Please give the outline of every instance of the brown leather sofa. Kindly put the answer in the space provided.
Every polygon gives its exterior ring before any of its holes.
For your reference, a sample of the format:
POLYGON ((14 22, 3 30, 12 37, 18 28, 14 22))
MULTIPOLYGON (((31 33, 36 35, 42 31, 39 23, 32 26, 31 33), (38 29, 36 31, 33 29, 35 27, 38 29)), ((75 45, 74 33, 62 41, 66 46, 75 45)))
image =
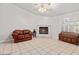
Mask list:
POLYGON ((63 32, 59 33, 59 40, 70 43, 77 45, 79 44, 79 34, 72 32, 63 32))
POLYGON ((27 30, 14 30, 12 34, 12 36, 14 40, 15 43, 20 42, 27 41, 28 40, 32 40, 32 32, 31 31, 26 29, 27 30))

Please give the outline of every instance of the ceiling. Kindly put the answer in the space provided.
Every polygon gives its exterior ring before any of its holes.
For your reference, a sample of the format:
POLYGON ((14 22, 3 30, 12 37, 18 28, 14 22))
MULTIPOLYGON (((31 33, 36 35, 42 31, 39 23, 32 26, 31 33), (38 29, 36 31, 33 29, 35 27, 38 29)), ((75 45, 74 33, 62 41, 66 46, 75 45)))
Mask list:
POLYGON ((15 3, 17 4, 13 4, 21 8, 26 10, 27 11, 32 13, 36 15, 46 16, 50 16, 51 17, 60 15, 68 13, 76 12, 79 11, 79 3, 54 3, 51 8, 47 11, 43 13, 39 12, 35 7, 34 3, 15 3))

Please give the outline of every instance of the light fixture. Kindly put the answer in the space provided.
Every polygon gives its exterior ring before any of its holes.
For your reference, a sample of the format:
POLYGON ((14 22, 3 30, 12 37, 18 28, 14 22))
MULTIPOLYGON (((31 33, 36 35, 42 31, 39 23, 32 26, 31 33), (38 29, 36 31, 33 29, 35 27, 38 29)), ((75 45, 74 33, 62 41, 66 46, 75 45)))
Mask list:
POLYGON ((53 5, 50 3, 37 3, 39 4, 35 4, 35 6, 39 12, 45 12, 50 9, 50 7, 53 5))

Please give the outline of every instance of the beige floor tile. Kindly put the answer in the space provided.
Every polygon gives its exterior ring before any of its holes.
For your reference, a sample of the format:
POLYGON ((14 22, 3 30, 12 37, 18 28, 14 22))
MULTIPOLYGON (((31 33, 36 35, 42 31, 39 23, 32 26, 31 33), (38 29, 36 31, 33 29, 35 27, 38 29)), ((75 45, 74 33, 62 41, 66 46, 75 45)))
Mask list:
POLYGON ((79 53, 79 46, 78 46, 71 44, 61 41, 47 38, 35 38, 32 40, 18 43, 4 43, 0 45, 0 54, 5 55, 3 54, 9 55, 13 55, 11 54, 15 55, 19 55, 17 54, 22 55, 68 55, 66 54, 71 55, 72 53, 72 55, 76 54, 77 56, 79 53))

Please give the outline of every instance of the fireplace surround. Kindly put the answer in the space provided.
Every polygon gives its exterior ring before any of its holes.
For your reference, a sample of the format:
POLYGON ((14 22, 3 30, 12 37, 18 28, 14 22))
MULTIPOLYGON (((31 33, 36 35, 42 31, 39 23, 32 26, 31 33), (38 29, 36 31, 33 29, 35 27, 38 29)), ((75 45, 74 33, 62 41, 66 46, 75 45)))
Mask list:
POLYGON ((48 27, 39 27, 39 34, 48 34, 48 27))
POLYGON ((37 25, 36 27, 37 37, 52 37, 51 26, 52 25, 37 25))

